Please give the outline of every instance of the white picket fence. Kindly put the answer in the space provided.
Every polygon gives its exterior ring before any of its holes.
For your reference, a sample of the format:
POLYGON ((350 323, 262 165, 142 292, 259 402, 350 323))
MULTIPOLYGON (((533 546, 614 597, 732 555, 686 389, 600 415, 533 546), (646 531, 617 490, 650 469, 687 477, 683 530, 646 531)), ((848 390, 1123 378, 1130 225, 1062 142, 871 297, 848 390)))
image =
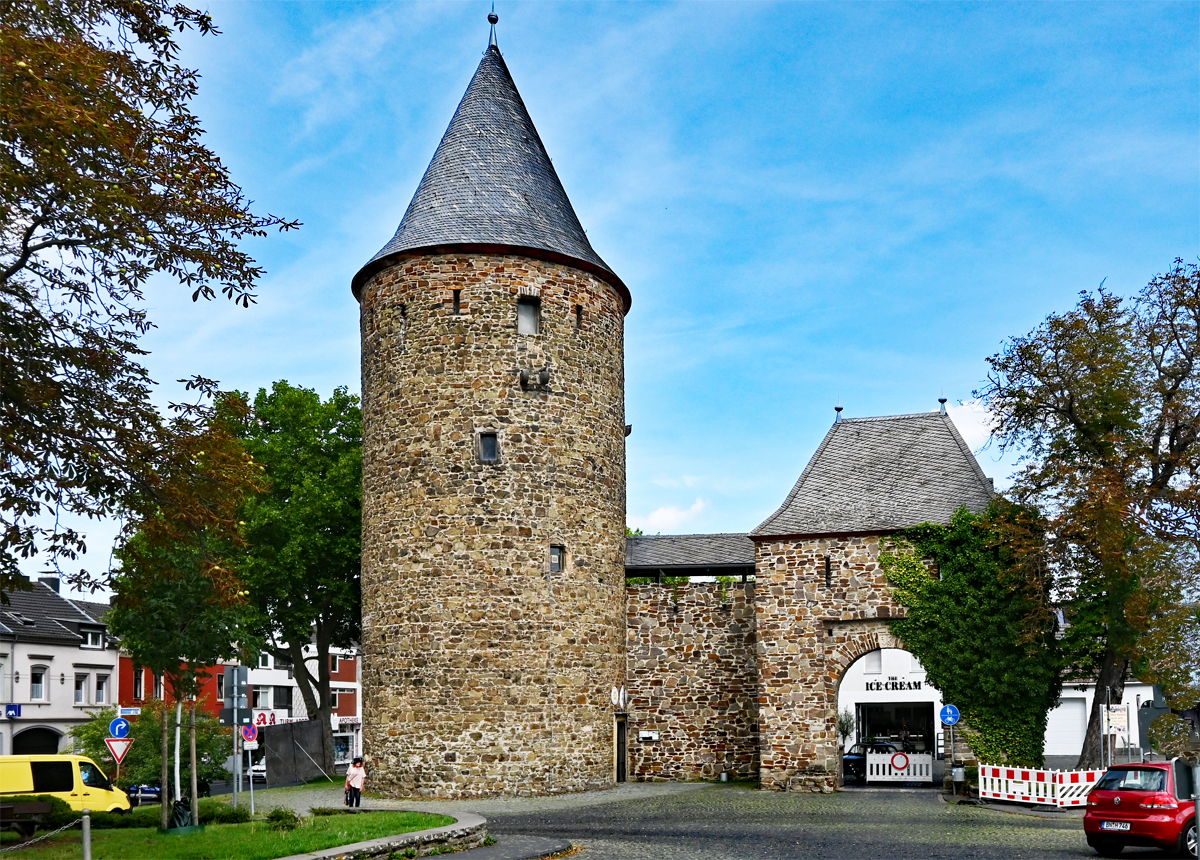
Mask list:
POLYGON ((866 782, 932 782, 933 757, 932 753, 868 753, 866 757, 866 782))
POLYGON ((1085 806, 1087 794, 1105 770, 1077 770, 1067 771, 1021 768, 1003 766, 979 765, 979 798, 1068 807, 1085 806))

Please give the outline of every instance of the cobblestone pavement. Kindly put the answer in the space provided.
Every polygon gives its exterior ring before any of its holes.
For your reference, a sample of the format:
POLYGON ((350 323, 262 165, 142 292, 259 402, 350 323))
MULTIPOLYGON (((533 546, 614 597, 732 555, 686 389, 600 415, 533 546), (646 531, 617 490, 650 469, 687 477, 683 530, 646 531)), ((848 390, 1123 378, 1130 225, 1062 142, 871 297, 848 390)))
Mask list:
MULTIPOLYGON (((515 798, 446 802, 393 801, 366 797, 363 806, 444 811, 469 810, 486 816, 492 835, 527 834, 565 838, 585 848, 580 860, 789 860, 793 858, 829 858, 835 860, 910 860, 1035 858, 1043 860, 1097 856, 1087 847, 1080 819, 1048 819, 943 803, 936 791, 909 789, 858 789, 831 795, 809 795, 762 792, 738 785, 672 784, 628 784, 606 791, 538 798, 515 798)), ((259 793, 259 810, 284 803, 298 809, 340 803, 339 789, 281 789, 259 793)), ((1160 852, 1128 850, 1123 856, 1134 858, 1164 857, 1160 852)))

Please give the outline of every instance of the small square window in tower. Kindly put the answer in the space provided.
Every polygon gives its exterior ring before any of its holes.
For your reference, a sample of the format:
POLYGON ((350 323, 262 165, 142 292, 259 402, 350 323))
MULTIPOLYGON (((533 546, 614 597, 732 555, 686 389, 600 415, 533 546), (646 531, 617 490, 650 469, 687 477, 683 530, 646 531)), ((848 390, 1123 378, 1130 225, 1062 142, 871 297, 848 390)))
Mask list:
POLYGON ((540 328, 540 300, 535 297, 524 297, 519 297, 517 309, 517 327, 519 335, 538 335, 540 328))
POLYGON ((498 434, 495 432, 481 432, 479 435, 479 456, 482 463, 495 463, 499 462, 499 457, 498 434))
POLYGON ((563 572, 565 565, 565 547, 561 546, 550 546, 550 572, 563 572))

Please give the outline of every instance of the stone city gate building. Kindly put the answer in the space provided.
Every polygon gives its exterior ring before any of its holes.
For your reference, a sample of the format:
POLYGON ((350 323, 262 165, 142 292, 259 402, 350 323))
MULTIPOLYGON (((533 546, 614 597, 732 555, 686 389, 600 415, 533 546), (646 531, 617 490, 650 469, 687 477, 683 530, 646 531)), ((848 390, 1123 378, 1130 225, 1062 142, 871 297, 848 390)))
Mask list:
POLYGON ((991 489, 946 413, 837 421, 779 511, 749 534, 625 539, 625 423, 623 393, 623 322, 632 300, 624 283, 591 248, 493 37, 392 240, 354 276, 352 287, 361 307, 363 422, 363 741, 375 788, 392 794, 452 797, 573 791, 608 786, 621 779, 694 779, 729 771, 778 789, 831 788, 837 779, 836 691, 842 672, 857 656, 890 643, 886 622, 898 613, 877 561, 890 532, 925 521, 944 522, 962 504, 978 511, 991 489), (739 573, 737 584, 626 585, 626 577, 739 573))

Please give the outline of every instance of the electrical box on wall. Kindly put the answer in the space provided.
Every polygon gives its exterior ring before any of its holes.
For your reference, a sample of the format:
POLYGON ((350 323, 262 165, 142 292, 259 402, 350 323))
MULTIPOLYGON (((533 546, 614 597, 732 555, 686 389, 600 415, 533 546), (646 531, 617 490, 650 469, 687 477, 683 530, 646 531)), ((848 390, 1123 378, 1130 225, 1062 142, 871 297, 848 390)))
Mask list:
POLYGON ((660 732, 657 730, 641 730, 638 734, 639 742, 643 742, 660 741, 660 732))

